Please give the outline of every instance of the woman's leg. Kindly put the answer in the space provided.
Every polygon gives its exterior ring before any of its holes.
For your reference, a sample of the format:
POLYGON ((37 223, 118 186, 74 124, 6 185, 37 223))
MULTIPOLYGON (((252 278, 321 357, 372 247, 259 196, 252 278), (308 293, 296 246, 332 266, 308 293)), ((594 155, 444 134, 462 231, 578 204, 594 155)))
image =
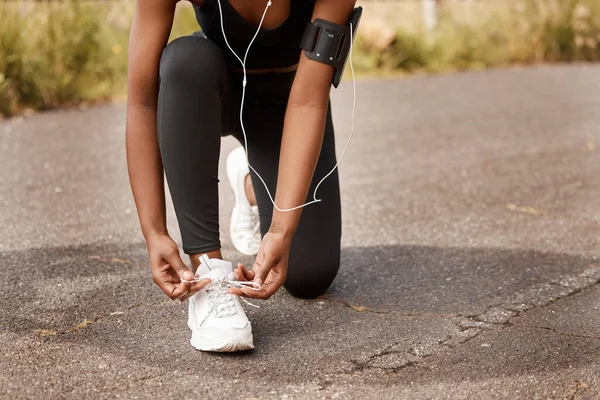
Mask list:
POLYGON ((209 252, 209 257, 220 257, 218 179, 218 165, 222 132, 221 111, 223 97, 227 83, 227 68, 221 52, 216 45, 204 38, 193 36, 179 38, 168 44, 163 53, 160 64, 160 85, 158 109, 158 137, 163 165, 181 232, 184 253, 191 255, 209 252))
MULTIPOLYGON (((324 293, 336 277, 340 263, 341 217, 341 208, 338 173, 336 169, 320 186, 317 195, 322 201, 304 208, 295 234, 292 241, 287 279, 285 285, 286 289, 294 296, 304 298, 314 298, 324 293)), ((259 112, 256 122, 251 123, 253 130, 257 131, 256 136, 249 137, 248 146, 250 162, 262 176, 274 196, 275 192, 283 118, 267 118, 259 112)), ((334 166, 336 162, 334 132, 330 106, 327 113, 325 133, 320 156, 309 191, 308 200, 312 200, 315 186, 334 166)), ((262 235, 266 234, 270 225, 273 211, 273 206, 262 183, 255 174, 251 173, 255 194, 258 202, 262 235)))

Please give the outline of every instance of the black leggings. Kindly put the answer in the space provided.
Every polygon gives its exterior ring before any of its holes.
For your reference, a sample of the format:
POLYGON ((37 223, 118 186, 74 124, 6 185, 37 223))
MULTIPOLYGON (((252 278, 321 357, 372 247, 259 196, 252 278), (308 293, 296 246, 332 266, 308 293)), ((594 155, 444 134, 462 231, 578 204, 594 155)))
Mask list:
MULTIPOLYGON (((231 134, 243 143, 239 119, 242 74, 228 69, 220 49, 208 39, 194 35, 176 39, 164 48, 160 64, 160 85, 158 109, 158 139, 164 168, 183 240, 183 249, 186 254, 199 254, 220 249, 219 231, 218 170, 221 136, 231 134)), ((319 296, 330 286, 338 271, 340 262, 341 214, 338 173, 337 169, 319 188, 318 196, 323 201, 304 208, 291 247, 286 288, 293 296, 308 298, 319 296)), ((249 74, 244 110, 244 122, 248 139, 249 161, 264 179, 273 195, 275 191, 283 123, 289 94, 295 73, 249 74)), ((311 199, 316 184, 335 164, 334 130, 329 106, 322 148, 309 193, 311 199)), ((260 180, 252 172, 251 176, 259 209, 261 234, 265 235, 269 228, 273 211, 273 206, 260 180)))

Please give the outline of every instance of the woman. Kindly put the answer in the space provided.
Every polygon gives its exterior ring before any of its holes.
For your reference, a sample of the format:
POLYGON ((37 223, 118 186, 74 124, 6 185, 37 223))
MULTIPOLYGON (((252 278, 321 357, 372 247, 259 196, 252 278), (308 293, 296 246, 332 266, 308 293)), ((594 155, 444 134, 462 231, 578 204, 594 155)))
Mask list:
POLYGON ((317 18, 346 26, 354 6, 355 0, 275 0, 269 7, 266 0, 192 0, 203 33, 177 39, 166 45, 173 21, 176 0, 138 0, 130 37, 127 130, 127 155, 130 179, 142 230, 147 244, 154 282, 172 299, 190 300, 188 325, 192 331, 191 344, 198 349, 208 351, 233 351, 253 348, 251 327, 239 302, 239 296, 267 299, 283 284, 292 295, 303 298, 315 298, 327 289, 337 274, 340 261, 341 218, 338 176, 335 172, 319 188, 320 203, 288 212, 278 211, 302 205, 318 181, 335 166, 334 136, 328 96, 335 68, 308 58, 299 46, 306 24, 317 18), (240 264, 234 271, 230 262, 223 261, 220 250, 218 204, 218 165, 221 136, 231 134, 243 142, 239 116, 243 76, 239 61, 227 46, 221 28, 221 17, 227 39, 233 50, 242 58, 263 17, 264 21, 249 52, 246 66, 248 74, 243 113, 249 162, 263 178, 271 193, 275 193, 276 210, 256 173, 251 176, 258 206, 262 239, 254 266, 248 271, 240 264), (178 248, 167 232, 163 171, 166 176, 181 231, 184 252, 190 256, 192 272, 180 258, 178 248), (254 282, 241 285, 233 280, 254 282))

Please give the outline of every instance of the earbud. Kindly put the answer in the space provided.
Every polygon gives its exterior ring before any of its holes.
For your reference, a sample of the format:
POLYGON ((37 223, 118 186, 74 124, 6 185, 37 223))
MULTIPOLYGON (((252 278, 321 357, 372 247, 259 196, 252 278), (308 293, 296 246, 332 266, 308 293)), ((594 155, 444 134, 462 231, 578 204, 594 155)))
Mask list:
POLYGON ((249 169, 255 173, 262 183, 274 207, 281 212, 287 212, 299 209, 309 205, 321 202, 323 199, 317 199, 317 192, 321 184, 333 173, 340 163, 344 156, 348 146, 353 136, 354 130, 356 99, 356 82, 352 59, 353 37, 353 27, 350 23, 350 64, 353 81, 353 101, 351 130, 349 137, 344 147, 340 156, 332 170, 321 179, 316 186, 313 195, 313 200, 301 205, 292 208, 282 209, 277 206, 272 195, 269 190, 265 181, 249 162, 248 157, 248 152, 247 137, 243 120, 243 112, 247 80, 246 60, 251 46, 260 32, 264 19, 269 8, 272 4, 271 0, 268 1, 255 34, 249 44, 243 60, 237 55, 228 42, 224 29, 223 22, 223 17, 221 1, 217 0, 219 8, 221 28, 224 40, 229 49, 241 64, 243 69, 242 94, 240 110, 240 123, 244 140, 244 147, 246 155, 246 159, 249 169))

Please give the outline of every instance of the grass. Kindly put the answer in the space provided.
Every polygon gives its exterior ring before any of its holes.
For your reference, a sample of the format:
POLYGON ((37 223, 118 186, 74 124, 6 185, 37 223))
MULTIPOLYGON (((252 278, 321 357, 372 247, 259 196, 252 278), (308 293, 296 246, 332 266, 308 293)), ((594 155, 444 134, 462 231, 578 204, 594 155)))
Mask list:
POLYGON ((478 69, 517 64, 529 64, 547 62, 585 62, 600 61, 600 3, 596 0, 531 0, 506 2, 500 5, 490 6, 484 18, 458 19, 452 9, 442 8, 438 26, 430 32, 418 26, 400 28, 390 31, 383 25, 371 28, 357 40, 358 68, 363 69, 419 71, 434 72, 453 70, 478 69))
POLYGON ((74 2, 43 3, 44 12, 36 11, 37 4, 27 3, 4 3, 0 12, 0 113, 10 115, 24 108, 45 109, 87 100, 107 98, 122 88, 126 77, 125 50, 121 33, 102 22, 108 17, 108 10, 93 4, 74 2))
MULTIPOLYGON (((390 12, 390 7, 407 7, 407 2, 385 2, 384 20, 377 17, 377 1, 363 1, 365 14, 354 51, 355 68, 359 72, 388 73, 398 71, 413 72, 417 71, 434 72, 470 69, 481 69, 505 65, 550 62, 584 62, 600 60, 600 0, 508 0, 499 3, 492 0, 473 2, 446 0, 441 7, 438 26, 433 31, 426 31, 414 21, 418 19, 418 2, 412 3, 413 13, 390 12)), ((70 0, 44 2, 18 1, 0 2, 0 115, 12 115, 27 109, 48 109, 71 104, 107 99, 125 92, 128 32, 133 14, 133 0, 113 0, 109 2, 70 0)), ((191 7, 181 2, 178 9, 171 39, 198 30, 191 7)))

